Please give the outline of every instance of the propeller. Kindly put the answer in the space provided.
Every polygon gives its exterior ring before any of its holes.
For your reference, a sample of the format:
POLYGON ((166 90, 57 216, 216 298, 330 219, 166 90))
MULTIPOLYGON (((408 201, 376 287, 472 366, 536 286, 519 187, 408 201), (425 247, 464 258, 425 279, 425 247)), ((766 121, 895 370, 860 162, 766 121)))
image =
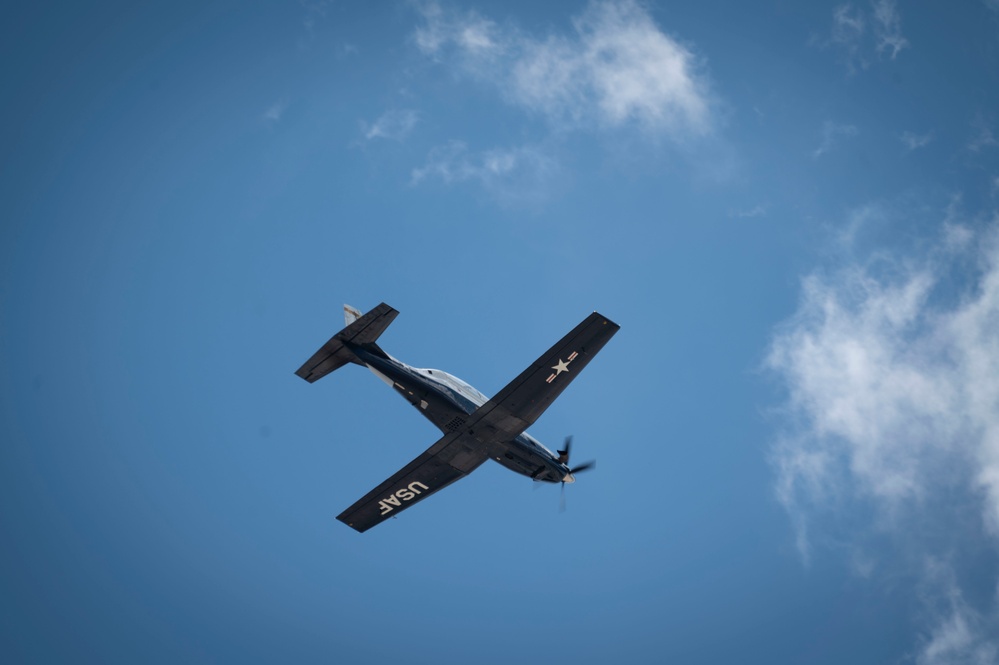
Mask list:
MULTIPOLYGON (((557 451, 560 462, 568 466, 571 453, 572 436, 570 435, 564 439, 564 449, 557 451)), ((596 460, 591 460, 574 467, 570 467, 569 474, 574 476, 577 473, 595 468, 596 464, 596 460)), ((561 483, 560 502, 560 512, 564 512, 566 508, 565 493, 565 480, 563 479, 561 483)))
POLYGON ((570 455, 572 439, 572 435, 570 435, 565 437, 564 444, 564 450, 557 450, 559 461, 563 464, 567 464, 570 455))

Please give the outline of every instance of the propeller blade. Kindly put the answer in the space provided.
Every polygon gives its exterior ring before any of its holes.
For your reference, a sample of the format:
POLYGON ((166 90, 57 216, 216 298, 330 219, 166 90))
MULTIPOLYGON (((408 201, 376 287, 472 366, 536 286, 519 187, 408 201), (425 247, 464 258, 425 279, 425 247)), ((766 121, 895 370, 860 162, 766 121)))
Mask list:
POLYGON ((570 435, 565 438, 564 443, 564 449, 556 451, 563 463, 567 464, 571 451, 572 435, 570 435))
MULTIPOLYGON (((564 439, 564 450, 558 450, 559 459, 562 464, 568 465, 569 458, 571 453, 572 436, 570 435, 564 439)), ((569 469, 569 473, 573 475, 577 473, 595 468, 596 463, 594 459, 583 463, 576 467, 569 469)), ((565 481, 563 480, 561 484, 559 513, 565 512, 566 508, 565 481)))

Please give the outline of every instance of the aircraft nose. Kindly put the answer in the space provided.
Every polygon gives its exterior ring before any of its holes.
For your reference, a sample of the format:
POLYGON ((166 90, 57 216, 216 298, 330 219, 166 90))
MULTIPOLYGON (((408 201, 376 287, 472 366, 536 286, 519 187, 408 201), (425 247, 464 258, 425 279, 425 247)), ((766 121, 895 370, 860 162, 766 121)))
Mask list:
POLYGON ((562 482, 565 483, 574 483, 575 479, 572 473, 568 473, 563 477, 562 482))

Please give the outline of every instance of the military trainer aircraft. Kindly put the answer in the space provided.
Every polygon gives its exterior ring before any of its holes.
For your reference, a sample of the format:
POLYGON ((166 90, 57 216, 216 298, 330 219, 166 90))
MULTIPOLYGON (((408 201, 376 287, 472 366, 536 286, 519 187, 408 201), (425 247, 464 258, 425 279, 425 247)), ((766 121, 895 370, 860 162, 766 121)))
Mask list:
POLYGON ((349 363, 365 366, 410 402, 443 432, 443 437, 406 466, 341 513, 337 519, 362 533, 465 476, 489 458, 538 482, 574 483, 574 473, 593 467, 592 462, 569 468, 570 438, 566 438, 565 449, 553 453, 525 431, 542 414, 620 327, 596 311, 585 319, 491 399, 463 381, 441 370, 414 368, 388 355, 375 342, 399 312, 383 303, 365 314, 345 304, 344 311, 346 325, 295 372, 310 384, 349 363))

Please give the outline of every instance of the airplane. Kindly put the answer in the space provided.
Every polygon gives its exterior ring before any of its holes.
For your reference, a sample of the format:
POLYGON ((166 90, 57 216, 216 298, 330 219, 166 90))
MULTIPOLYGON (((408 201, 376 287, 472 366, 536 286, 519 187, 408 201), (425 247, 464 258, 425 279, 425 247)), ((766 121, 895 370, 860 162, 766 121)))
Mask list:
POLYGON ((593 461, 569 468, 571 436, 565 440, 564 449, 553 453, 526 431, 619 329, 618 325, 596 312, 592 313, 491 399, 462 380, 441 370, 413 368, 387 354, 375 343, 399 312, 383 302, 365 314, 348 305, 344 305, 345 328, 333 336, 294 373, 311 383, 350 363, 364 366, 394 389, 444 433, 441 438, 411 462, 341 513, 336 519, 363 533, 471 473, 488 459, 542 483, 574 483, 574 474, 593 467, 593 461))

